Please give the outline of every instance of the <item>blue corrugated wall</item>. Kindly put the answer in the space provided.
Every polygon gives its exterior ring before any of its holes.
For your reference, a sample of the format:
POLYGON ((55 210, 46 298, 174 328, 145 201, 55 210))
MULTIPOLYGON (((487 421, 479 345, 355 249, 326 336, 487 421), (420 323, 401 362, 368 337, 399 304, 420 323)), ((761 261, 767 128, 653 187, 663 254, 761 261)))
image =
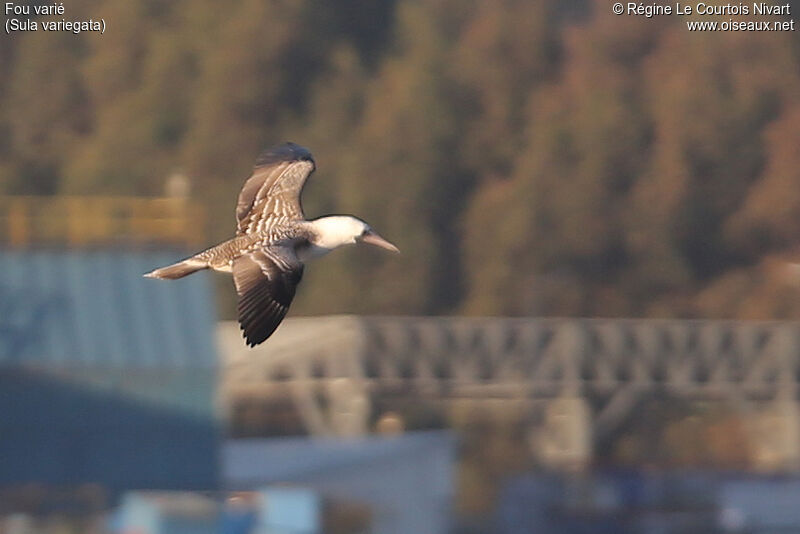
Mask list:
POLYGON ((129 367, 183 367, 216 366, 213 338, 214 308, 207 274, 201 273, 176 281, 167 282, 143 278, 141 274, 181 258, 179 254, 162 252, 140 253, 107 251, 89 252, 26 251, 22 252, 0 252, 0 363, 19 362, 53 364, 81 364, 129 367))
POLYGON ((181 253, 165 252, 24 250, 0 252, 0 485, 38 482, 66 485, 93 482, 115 489, 144 488, 213 489, 217 484, 218 421, 214 410, 217 363, 214 335, 216 321, 209 274, 201 273, 176 281, 167 282, 142 278, 143 273, 181 258, 181 253))

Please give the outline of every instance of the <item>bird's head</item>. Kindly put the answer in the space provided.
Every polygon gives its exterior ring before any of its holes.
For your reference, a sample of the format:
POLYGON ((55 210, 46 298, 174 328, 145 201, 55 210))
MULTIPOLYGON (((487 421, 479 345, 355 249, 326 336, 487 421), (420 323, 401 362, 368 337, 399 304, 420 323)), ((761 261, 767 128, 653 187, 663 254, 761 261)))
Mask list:
POLYGON ((399 249, 376 232, 364 221, 355 217, 347 215, 326 216, 312 222, 318 233, 318 244, 325 248, 333 249, 343 245, 354 244, 361 242, 373 245, 398 253, 399 249))

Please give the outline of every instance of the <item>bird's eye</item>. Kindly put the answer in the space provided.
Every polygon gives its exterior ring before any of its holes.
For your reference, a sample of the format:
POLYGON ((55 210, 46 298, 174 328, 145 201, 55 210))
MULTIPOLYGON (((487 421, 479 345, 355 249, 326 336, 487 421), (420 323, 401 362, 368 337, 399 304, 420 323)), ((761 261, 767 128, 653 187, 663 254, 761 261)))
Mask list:
POLYGON ((368 229, 364 229, 362 232, 360 237, 362 237, 362 238, 366 236, 370 233, 370 230, 368 229))

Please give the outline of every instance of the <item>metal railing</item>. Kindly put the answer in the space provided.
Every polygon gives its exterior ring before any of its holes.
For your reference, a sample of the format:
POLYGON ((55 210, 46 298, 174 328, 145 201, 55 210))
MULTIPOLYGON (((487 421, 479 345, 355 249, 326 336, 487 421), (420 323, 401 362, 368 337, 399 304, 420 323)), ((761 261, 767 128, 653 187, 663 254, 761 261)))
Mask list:
POLYGON ((12 247, 55 244, 73 246, 87 246, 120 243, 191 245, 199 245, 203 242, 205 222, 204 211, 200 205, 182 198, 157 197, 83 196, 0 196, 0 244, 12 247))

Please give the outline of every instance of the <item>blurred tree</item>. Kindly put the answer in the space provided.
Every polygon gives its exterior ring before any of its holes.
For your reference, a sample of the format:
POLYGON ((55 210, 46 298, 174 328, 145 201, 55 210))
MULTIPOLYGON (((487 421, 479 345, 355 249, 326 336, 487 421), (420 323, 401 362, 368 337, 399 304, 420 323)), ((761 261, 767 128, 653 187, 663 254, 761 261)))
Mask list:
POLYGON ((397 0, 312 0, 307 14, 313 18, 312 24, 317 28, 317 32, 334 40, 345 39, 367 66, 371 69, 377 66, 391 39, 397 0))
POLYGON ((797 93, 796 75, 789 66, 794 60, 781 36, 754 36, 751 40, 732 32, 715 39, 705 35, 684 33, 675 29, 667 33, 649 60, 646 71, 649 111, 654 123, 654 144, 649 168, 638 182, 632 198, 630 230, 628 234, 633 270, 632 278, 640 283, 640 297, 649 314, 696 315, 698 311, 688 299, 676 307, 674 295, 690 295, 728 269, 755 268, 764 249, 746 248, 732 230, 731 222, 763 169, 765 149, 761 133, 776 116, 786 99, 797 93))
POLYGON ((746 469, 752 465, 752 450, 745 419, 733 407, 722 403, 689 403, 670 397, 652 397, 636 410, 640 413, 647 413, 647 417, 632 417, 619 434, 601 453, 601 461, 632 466, 646 465, 663 468, 746 469))
MULTIPOLYGON (((293 3, 264 2, 256 0, 241 0, 226 7, 226 16, 217 29, 213 46, 206 47, 199 58, 199 81, 190 112, 191 129, 182 148, 187 171, 198 183, 201 197, 210 202, 215 198, 235 198, 262 145, 279 139, 278 134, 285 94, 293 89, 288 85, 289 71, 292 66, 292 46, 299 38, 303 2, 293 3)), ((213 239, 220 239, 228 235, 233 227, 233 209, 213 214, 213 239)))
MULTIPOLYGON (((331 54, 331 61, 312 88, 308 114, 315 119, 307 122, 305 115, 297 117, 289 127, 287 139, 303 140, 309 147, 313 147, 313 153, 320 170, 314 174, 304 192, 303 203, 307 218, 312 218, 346 211, 342 206, 347 200, 343 199, 342 188, 347 179, 348 172, 345 154, 354 148, 353 135, 364 111, 364 91, 367 75, 355 50, 347 45, 341 45, 331 54)), ((338 254, 324 260, 327 264, 324 269, 309 269, 304 278, 302 291, 298 293, 295 308, 299 313, 343 312, 346 308, 336 299, 345 294, 358 294, 357 278, 346 274, 349 266, 338 254)))
POLYGON ((193 91, 195 80, 193 56, 196 44, 186 40, 180 30, 185 6, 178 2, 171 4, 108 2, 105 6, 110 19, 115 21, 114 31, 109 33, 108 39, 92 41, 83 70, 95 109, 92 132, 82 138, 66 167, 62 190, 71 193, 114 193, 158 195, 162 193, 165 179, 178 165, 177 147, 186 130, 190 99, 185 96, 193 91), (161 8, 156 18, 151 15, 155 5, 161 8))
MULTIPOLYGON (((709 310, 706 296, 702 307, 695 297, 708 285, 735 268, 757 273, 763 254, 771 249, 764 232, 786 244, 788 232, 777 229, 775 214, 765 222, 767 190, 778 197, 793 177, 782 170, 776 179, 775 166, 788 167, 789 151, 772 142, 767 150, 761 135, 783 110, 791 109, 798 94, 790 37, 726 35, 719 39, 686 32, 679 24, 663 23, 644 26, 636 21, 597 16, 564 33, 565 50, 558 80, 531 95, 527 121, 528 141, 509 176, 482 182, 467 215, 467 266, 470 283, 465 310, 476 313, 695 316, 709 310), (751 201, 745 201, 763 171, 765 158, 771 158, 769 186, 755 187, 751 201)), ((791 229, 792 195, 782 198, 783 227, 791 229)), ((760 305, 759 311, 784 316, 788 308, 777 305, 769 310, 760 305)))
POLYGON ((454 81, 459 114, 463 116, 458 155, 469 170, 481 177, 507 176, 523 143, 527 116, 522 112, 533 88, 543 83, 553 75, 558 57, 558 26, 553 23, 558 3, 548 0, 533 2, 521 0, 492 0, 470 4, 469 9, 463 9, 463 19, 457 29, 447 73, 454 81))
POLYGON ((654 35, 644 35, 636 25, 613 27, 603 21, 566 32, 563 72, 557 81, 529 94, 528 129, 527 138, 508 179, 502 176, 483 182, 467 215, 466 265, 470 283, 466 309, 472 313, 521 314, 618 314, 630 311, 606 289, 618 283, 625 256, 623 238, 625 197, 645 161, 649 130, 639 93, 638 68, 654 35))
POLYGON ((338 184, 338 207, 344 212, 358 214, 409 253, 388 259, 385 254, 363 249, 346 254, 337 254, 326 261, 324 295, 318 295, 317 304, 323 311, 365 311, 370 309, 393 313, 429 312, 445 297, 437 283, 443 279, 445 271, 459 267, 442 255, 441 242, 443 228, 436 223, 446 224, 449 202, 457 193, 460 177, 456 169, 448 168, 454 135, 454 118, 447 99, 447 86, 440 74, 444 66, 444 46, 428 5, 409 2, 400 5, 397 16, 397 44, 375 77, 366 87, 362 119, 341 157, 341 179, 338 184))
POLYGON ((6 184, 1 184, 8 194, 54 194, 59 188, 63 165, 72 155, 70 150, 76 139, 88 131, 91 113, 86 88, 79 71, 75 67, 79 62, 83 45, 83 37, 61 32, 28 32, 14 36, 18 41, 15 46, 14 61, 7 71, 11 73, 4 95, 4 109, 6 158, 6 184))
MULTIPOLYGON (((750 187, 741 208, 729 220, 726 229, 731 239, 747 254, 754 257, 767 252, 783 251, 796 248, 800 234, 800 190, 797 186, 800 181, 800 155, 795 142, 800 136, 800 103, 791 101, 786 104, 782 115, 763 129, 763 140, 765 161, 760 179, 750 187)), ((787 76, 788 82, 795 86, 794 92, 800 90, 796 86, 799 80, 794 76, 787 76)))
POLYGON ((165 178, 180 168, 190 178, 194 195, 209 206, 209 242, 228 237, 233 227, 233 200, 262 147, 289 139, 311 147, 321 167, 305 197, 310 217, 338 211, 360 214, 405 252, 397 259, 363 248, 327 258, 325 269, 309 269, 296 313, 342 312, 694 316, 799 317, 796 276, 789 263, 800 226, 799 162, 794 142, 800 123, 800 76, 796 68, 800 48, 790 32, 687 32, 680 20, 610 16, 602 0, 384 0, 376 3, 364 0, 233 0, 223 8, 209 0, 148 0, 141 2, 77 0, 69 5, 70 17, 104 16, 110 25, 105 35, 35 32, 21 33, 0 42, 0 60, 8 76, 0 78, 0 193, 161 194, 165 178))

